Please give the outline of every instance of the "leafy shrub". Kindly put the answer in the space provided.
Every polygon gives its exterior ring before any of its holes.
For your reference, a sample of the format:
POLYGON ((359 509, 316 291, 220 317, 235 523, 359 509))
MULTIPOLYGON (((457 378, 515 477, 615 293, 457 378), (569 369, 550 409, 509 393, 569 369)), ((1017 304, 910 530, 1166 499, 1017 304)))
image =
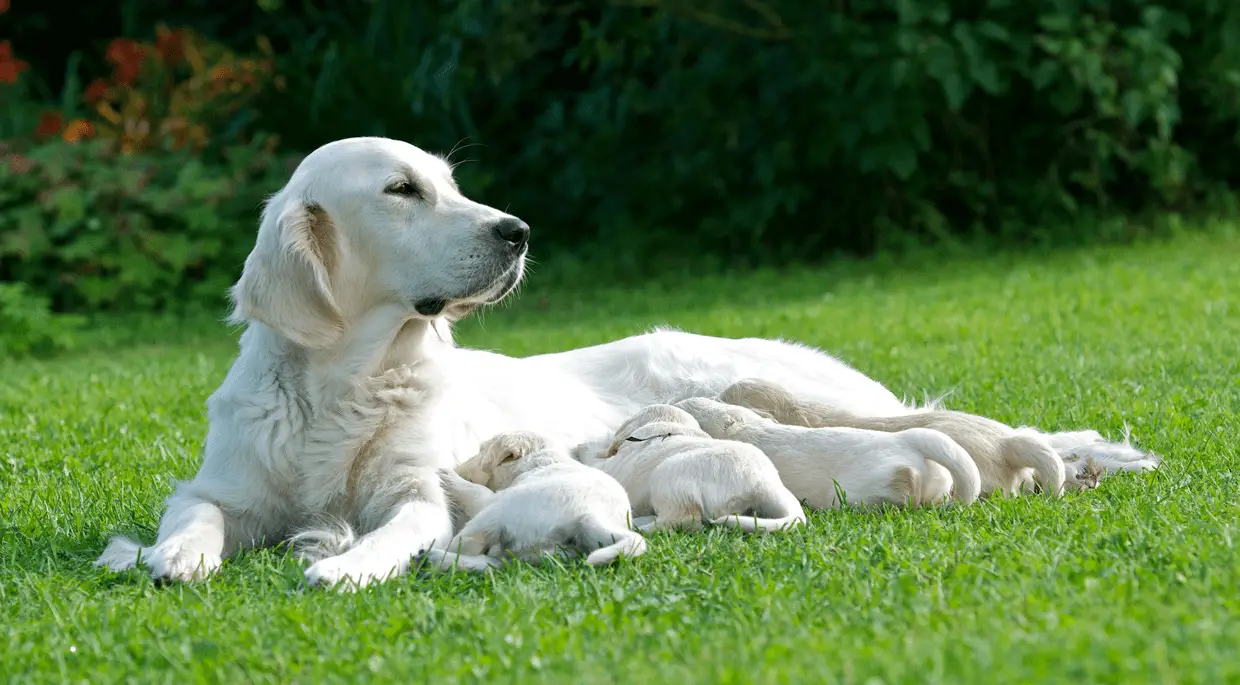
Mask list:
POLYGON ((226 165, 211 165, 189 150, 115 155, 102 140, 78 143, 48 142, 22 153, 10 152, 0 162, 0 281, 20 281, 49 296, 58 310, 183 309, 188 303, 217 302, 236 275, 252 244, 258 209, 264 197, 279 187, 288 170, 271 151, 268 140, 260 139, 249 145, 225 149, 226 165))
MULTIPOLYGON (((329 11, 289 2, 273 13, 283 28, 272 27, 289 89, 263 110, 267 128, 279 125, 285 141, 304 149, 341 135, 372 133, 400 137, 443 151, 468 142, 461 156, 485 161, 459 168, 464 188, 519 213, 534 226, 538 250, 584 246, 639 266, 650 253, 670 250, 773 258, 810 257, 838 249, 869 251, 911 236, 934 240, 979 231, 1028 242, 1036 224, 1063 225, 1084 208, 1120 211, 1156 206, 1189 209, 1206 190, 1240 180, 1233 149, 1240 126, 1240 4, 1218 1, 1079 0, 1027 4, 1010 0, 875 0, 829 4, 784 0, 613 0, 609 3, 444 1, 420 3, 356 3, 329 11)), ((1079 239, 1063 230, 1054 240, 1079 239)))
POLYGON ((66 85, 69 105, 44 111, 33 131, 0 145, 0 280, 23 282, 49 298, 57 310, 177 309, 219 301, 253 243, 255 221, 262 199, 281 185, 289 170, 274 152, 276 138, 250 132, 254 112, 249 103, 266 89, 277 85, 268 44, 257 57, 245 57, 192 31, 158 27, 154 41, 112 40, 103 54, 110 73, 76 92, 66 85))
MULTIPOLYGON (((130 289, 146 292, 144 304, 167 303, 166 284, 175 281, 177 293, 213 292, 238 266, 223 251, 249 248, 257 195, 221 158, 228 147, 247 151, 252 131, 279 131, 282 147, 304 151, 335 138, 367 134, 392 136, 482 163, 459 166, 460 185, 480 200, 508 208, 534 225, 536 252, 581 251, 637 272, 669 263, 668 255, 704 263, 812 258, 835 251, 870 252, 897 244, 987 235, 1013 244, 1096 240, 1074 217, 1150 209, 1192 210, 1208 195, 1240 181, 1240 3, 1217 0, 1056 0, 1039 4, 1000 0, 865 0, 822 4, 790 0, 610 0, 604 3, 484 0, 342 3, 278 0, 221 5, 207 0, 122 0, 120 15, 130 41, 113 42, 82 70, 110 74, 104 83, 78 89, 68 68, 62 84, 85 113, 64 107, 40 129, 47 140, 103 139, 143 155, 167 149, 171 158, 116 163, 160 167, 158 187, 186 192, 173 178, 186 150, 201 150, 200 177, 218 175, 238 200, 217 206, 218 237, 182 235, 191 221, 169 205, 157 213, 119 187, 104 202, 104 217, 137 203, 177 246, 166 263, 161 248, 131 250, 131 259, 156 265, 105 268, 68 261, 24 262, 9 248, 0 269, 54 289, 57 306, 120 306, 130 289), (169 46, 203 44, 201 65, 169 58, 169 46), (212 91, 214 68, 230 64, 230 86, 212 91), (201 266, 181 268, 182 254, 200 255, 201 266), (123 271, 127 285, 103 283, 123 271)), ((27 45, 51 16, 49 8, 31 8, 13 24, 27 45)), ((60 212, 46 198, 24 211, 29 226, 60 212)), ((108 221, 101 230, 129 230, 130 221, 108 221)), ((82 38, 74 37, 62 52, 83 52, 82 38)), ((16 209, 5 204, 0 221, 16 222, 16 209)), ((30 64, 60 64, 44 54, 30 64)))
POLYGON ((75 338, 74 333, 85 322, 81 316, 52 313, 49 299, 33 292, 27 285, 20 283, 0 283, 0 356, 22 356, 47 353, 72 347, 75 338))

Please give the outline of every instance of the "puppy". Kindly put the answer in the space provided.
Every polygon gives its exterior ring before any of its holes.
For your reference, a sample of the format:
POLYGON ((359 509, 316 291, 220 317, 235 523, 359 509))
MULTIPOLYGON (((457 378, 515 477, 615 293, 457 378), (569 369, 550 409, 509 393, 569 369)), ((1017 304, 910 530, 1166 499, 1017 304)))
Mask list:
POLYGON ((499 558, 507 555, 537 564, 542 556, 569 550, 587 551, 586 562, 593 566, 607 565, 622 556, 634 557, 645 553, 645 538, 627 528, 632 513, 623 487, 607 474, 578 463, 568 453, 537 434, 526 432, 502 433, 483 443, 478 454, 458 466, 455 472, 444 468, 439 475, 463 525, 444 550, 432 550, 425 555, 436 568, 444 569, 454 565, 465 570, 483 570, 497 566, 499 558))
POLYGON ((967 505, 977 498, 981 488, 978 468, 961 447, 939 431, 917 428, 892 433, 850 428, 811 428, 779 424, 748 409, 705 398, 691 398, 675 405, 693 416, 704 431, 716 438, 739 441, 759 447, 776 467, 782 479, 795 496, 814 508, 840 507, 840 488, 850 504, 869 505, 889 504, 896 505, 938 503, 954 492, 958 500, 967 505))
POLYGON ((931 410, 897 416, 871 417, 835 409, 824 404, 799 399, 778 385, 757 379, 744 379, 726 388, 717 398, 724 403, 746 407, 781 424, 814 428, 827 427, 847 427, 893 432, 916 428, 929 428, 945 434, 966 451, 975 463, 981 476, 981 493, 988 494, 1000 490, 1010 494, 1017 493, 1030 469, 1039 490, 1057 495, 1062 494, 1065 478, 1064 463, 1045 437, 1030 431, 1020 431, 990 419, 957 411, 931 410))
POLYGON ((700 429, 691 415, 671 405, 651 405, 636 413, 617 430, 609 447, 600 454, 597 443, 580 445, 574 455, 584 463, 613 476, 625 488, 635 513, 644 518, 635 522, 640 530, 674 529, 695 530, 701 527, 703 520, 739 528, 747 532, 771 532, 805 522, 805 511, 795 496, 784 487, 772 462, 757 448, 738 442, 714 440, 700 429))

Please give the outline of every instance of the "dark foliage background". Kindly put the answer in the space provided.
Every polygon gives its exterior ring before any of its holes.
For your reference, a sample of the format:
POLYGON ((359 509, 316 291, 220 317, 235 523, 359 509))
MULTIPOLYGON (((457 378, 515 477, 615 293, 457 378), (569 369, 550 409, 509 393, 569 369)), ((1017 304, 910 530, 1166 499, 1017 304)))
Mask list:
POLYGON ((0 40, 12 41, 0 57, 0 132, 8 164, 0 165, 0 278, 25 283, 60 310, 164 309, 202 300, 235 277, 252 240, 258 205, 303 153, 335 137, 389 135, 454 156, 463 188, 477 199, 511 209, 535 227, 535 252, 542 262, 604 263, 614 273, 652 268, 677 254, 700 263, 775 263, 845 253, 864 254, 917 242, 985 238, 1011 245, 1122 238, 1090 232, 1080 215, 1192 210, 1236 184, 1240 111, 1240 3, 1225 1, 1055 0, 1033 3, 1014 0, 759 0, 461 1, 155 0, 82 4, 71 13, 50 4, 0 0, 0 40), (183 45, 200 45, 214 57, 193 63, 183 45))

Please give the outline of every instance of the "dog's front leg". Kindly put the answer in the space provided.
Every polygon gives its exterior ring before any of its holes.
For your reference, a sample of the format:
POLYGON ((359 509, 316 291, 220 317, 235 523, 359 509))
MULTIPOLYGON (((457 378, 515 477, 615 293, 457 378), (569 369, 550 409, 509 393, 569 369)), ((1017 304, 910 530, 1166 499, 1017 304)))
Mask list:
POLYGON ((227 520, 225 512, 214 503, 187 492, 184 486, 168 500, 166 512, 161 520, 157 541, 153 546, 144 548, 139 543, 124 537, 114 537, 95 564, 113 571, 123 571, 143 564, 149 569, 152 577, 161 580, 186 581, 203 579, 219 568, 226 551, 227 520))
POLYGON ((412 559, 434 546, 447 544, 453 533, 451 515, 440 484, 438 474, 434 468, 420 468, 410 475, 401 488, 402 494, 383 507, 386 516, 383 522, 364 536, 345 553, 319 561, 306 570, 308 584, 320 586, 335 586, 340 589, 353 589, 403 574, 408 570, 412 559))

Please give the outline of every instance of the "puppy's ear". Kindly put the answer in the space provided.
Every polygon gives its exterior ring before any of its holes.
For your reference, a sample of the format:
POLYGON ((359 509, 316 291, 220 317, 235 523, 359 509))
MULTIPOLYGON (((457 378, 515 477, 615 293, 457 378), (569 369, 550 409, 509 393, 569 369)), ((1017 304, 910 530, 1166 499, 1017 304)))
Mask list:
POLYGON ((345 324, 331 292, 330 278, 338 258, 336 229, 330 217, 320 207, 295 199, 280 201, 274 199, 264 209, 256 246, 246 260, 242 275, 231 291, 235 309, 229 318, 233 324, 256 319, 303 347, 317 348, 329 346, 339 338, 345 324))

